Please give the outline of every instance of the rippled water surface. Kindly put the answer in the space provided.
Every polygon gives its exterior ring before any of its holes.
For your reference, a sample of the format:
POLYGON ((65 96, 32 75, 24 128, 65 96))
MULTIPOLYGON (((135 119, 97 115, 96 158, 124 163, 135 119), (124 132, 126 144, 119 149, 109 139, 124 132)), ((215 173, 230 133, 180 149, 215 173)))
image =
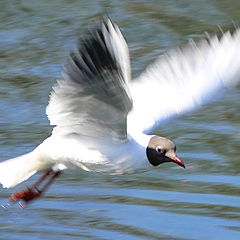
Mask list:
MULTIPOLYGON (((154 132, 175 140, 178 148, 178 155, 185 161, 186 169, 182 169, 172 164, 166 164, 146 173, 127 176, 108 176, 76 170, 64 173, 51 187, 44 197, 32 203, 24 210, 17 206, 6 208, 0 207, 0 239, 113 239, 125 239, 129 240, 142 239, 240 239, 240 147, 240 87, 219 93, 214 102, 198 111, 167 122, 154 132)), ((203 0, 107 1, 47 0, 37 1, 33 0, 19 1, 0 1, 0 159, 4 160, 30 151, 52 132, 45 114, 49 93, 56 78, 60 77, 62 63, 77 39, 89 25, 93 25, 102 14, 108 14, 119 24, 129 44, 133 71, 133 76, 137 76, 142 70, 158 56, 168 49, 185 43, 191 38, 196 40, 204 36, 205 30, 211 34, 220 32, 218 26, 226 30, 233 20, 237 25, 240 21, 240 0, 203 0)), ((24 183, 14 189, 0 189, 0 203, 6 205, 9 194, 26 185, 24 183)), ((28 184, 35 180, 36 176, 29 180, 28 184)))

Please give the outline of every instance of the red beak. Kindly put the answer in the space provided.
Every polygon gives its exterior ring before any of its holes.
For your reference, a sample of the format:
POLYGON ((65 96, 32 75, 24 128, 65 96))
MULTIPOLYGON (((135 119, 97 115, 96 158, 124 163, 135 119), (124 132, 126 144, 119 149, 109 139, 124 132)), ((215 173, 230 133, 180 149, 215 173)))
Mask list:
POLYGON ((174 159, 172 157, 171 159, 173 162, 184 168, 185 168, 185 166, 182 160, 176 156, 174 159))

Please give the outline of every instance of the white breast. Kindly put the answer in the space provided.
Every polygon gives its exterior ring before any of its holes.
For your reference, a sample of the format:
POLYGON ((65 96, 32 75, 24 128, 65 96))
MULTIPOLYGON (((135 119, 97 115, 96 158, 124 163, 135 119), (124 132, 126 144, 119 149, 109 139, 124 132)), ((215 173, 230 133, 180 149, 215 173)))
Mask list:
POLYGON ((59 138, 59 139, 51 137, 45 140, 35 151, 39 151, 42 154, 46 154, 48 159, 54 163, 52 164, 61 163, 68 166, 71 165, 80 167, 85 170, 90 171, 100 172, 112 175, 138 172, 145 171, 149 170, 152 166, 147 159, 146 154, 146 148, 132 139, 128 141, 118 144, 106 140, 96 141, 82 137, 71 137, 65 138, 59 138))

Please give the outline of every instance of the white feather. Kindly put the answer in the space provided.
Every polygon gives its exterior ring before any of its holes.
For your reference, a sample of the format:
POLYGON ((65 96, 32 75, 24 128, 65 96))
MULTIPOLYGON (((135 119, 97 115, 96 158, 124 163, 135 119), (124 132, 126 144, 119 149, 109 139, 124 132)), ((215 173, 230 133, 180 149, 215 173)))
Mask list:
POLYGON ((107 135, 111 138, 125 140, 127 135, 126 132, 126 121, 127 115, 132 105, 128 88, 128 83, 131 79, 128 47, 117 25, 108 20, 101 25, 102 40, 98 31, 93 31, 91 36, 94 41, 83 41, 81 46, 73 51, 75 58, 69 57, 67 64, 65 66, 65 70, 63 77, 53 89, 50 98, 49 104, 46 109, 47 114, 51 125, 56 125, 53 131, 53 135, 62 136, 72 133, 101 138, 107 135), (84 44, 87 45, 88 51, 84 50, 84 44), (83 59, 89 60, 87 65, 83 59), (109 65, 104 65, 107 60, 109 65), (95 44, 98 40, 99 45, 95 44), (100 52, 98 48, 102 48, 100 52))
POLYGON ((227 31, 220 40, 216 36, 208 40, 202 40, 199 44, 195 44, 192 40, 189 45, 182 49, 177 49, 159 58, 156 62, 146 69, 144 73, 129 86, 133 101, 133 108, 128 117, 128 131, 131 135, 135 135, 140 132, 148 132, 158 125, 163 120, 177 114, 181 114, 193 109, 209 101, 214 93, 220 91, 222 87, 236 83, 240 78, 240 31, 239 29, 232 35, 227 31))
POLYGON ((41 169, 46 167, 50 165, 50 164, 44 156, 38 153, 32 152, 15 158, 4 161, 0 163, 0 183, 6 188, 14 187, 16 185, 27 179, 41 169))

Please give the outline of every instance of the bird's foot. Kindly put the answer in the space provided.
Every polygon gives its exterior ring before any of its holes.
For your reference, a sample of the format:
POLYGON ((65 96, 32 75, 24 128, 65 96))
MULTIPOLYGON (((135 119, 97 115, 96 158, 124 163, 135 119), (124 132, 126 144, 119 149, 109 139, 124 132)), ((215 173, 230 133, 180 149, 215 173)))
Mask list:
POLYGON ((53 181, 61 172, 62 171, 54 171, 53 169, 49 169, 31 186, 26 189, 21 190, 12 194, 9 199, 10 203, 14 203, 18 201, 24 202, 22 203, 20 203, 21 206, 25 206, 25 203, 35 199, 38 197, 40 197, 43 192, 46 191, 46 190, 53 181), (44 183, 40 189, 40 185, 45 181, 43 180, 47 179, 49 180, 46 180, 45 185, 44 183))
POLYGON ((10 203, 14 203, 18 201, 22 201, 27 202, 34 199, 38 197, 42 194, 42 191, 35 187, 34 188, 32 187, 27 187, 27 189, 23 189, 19 191, 12 194, 9 199, 10 203))

